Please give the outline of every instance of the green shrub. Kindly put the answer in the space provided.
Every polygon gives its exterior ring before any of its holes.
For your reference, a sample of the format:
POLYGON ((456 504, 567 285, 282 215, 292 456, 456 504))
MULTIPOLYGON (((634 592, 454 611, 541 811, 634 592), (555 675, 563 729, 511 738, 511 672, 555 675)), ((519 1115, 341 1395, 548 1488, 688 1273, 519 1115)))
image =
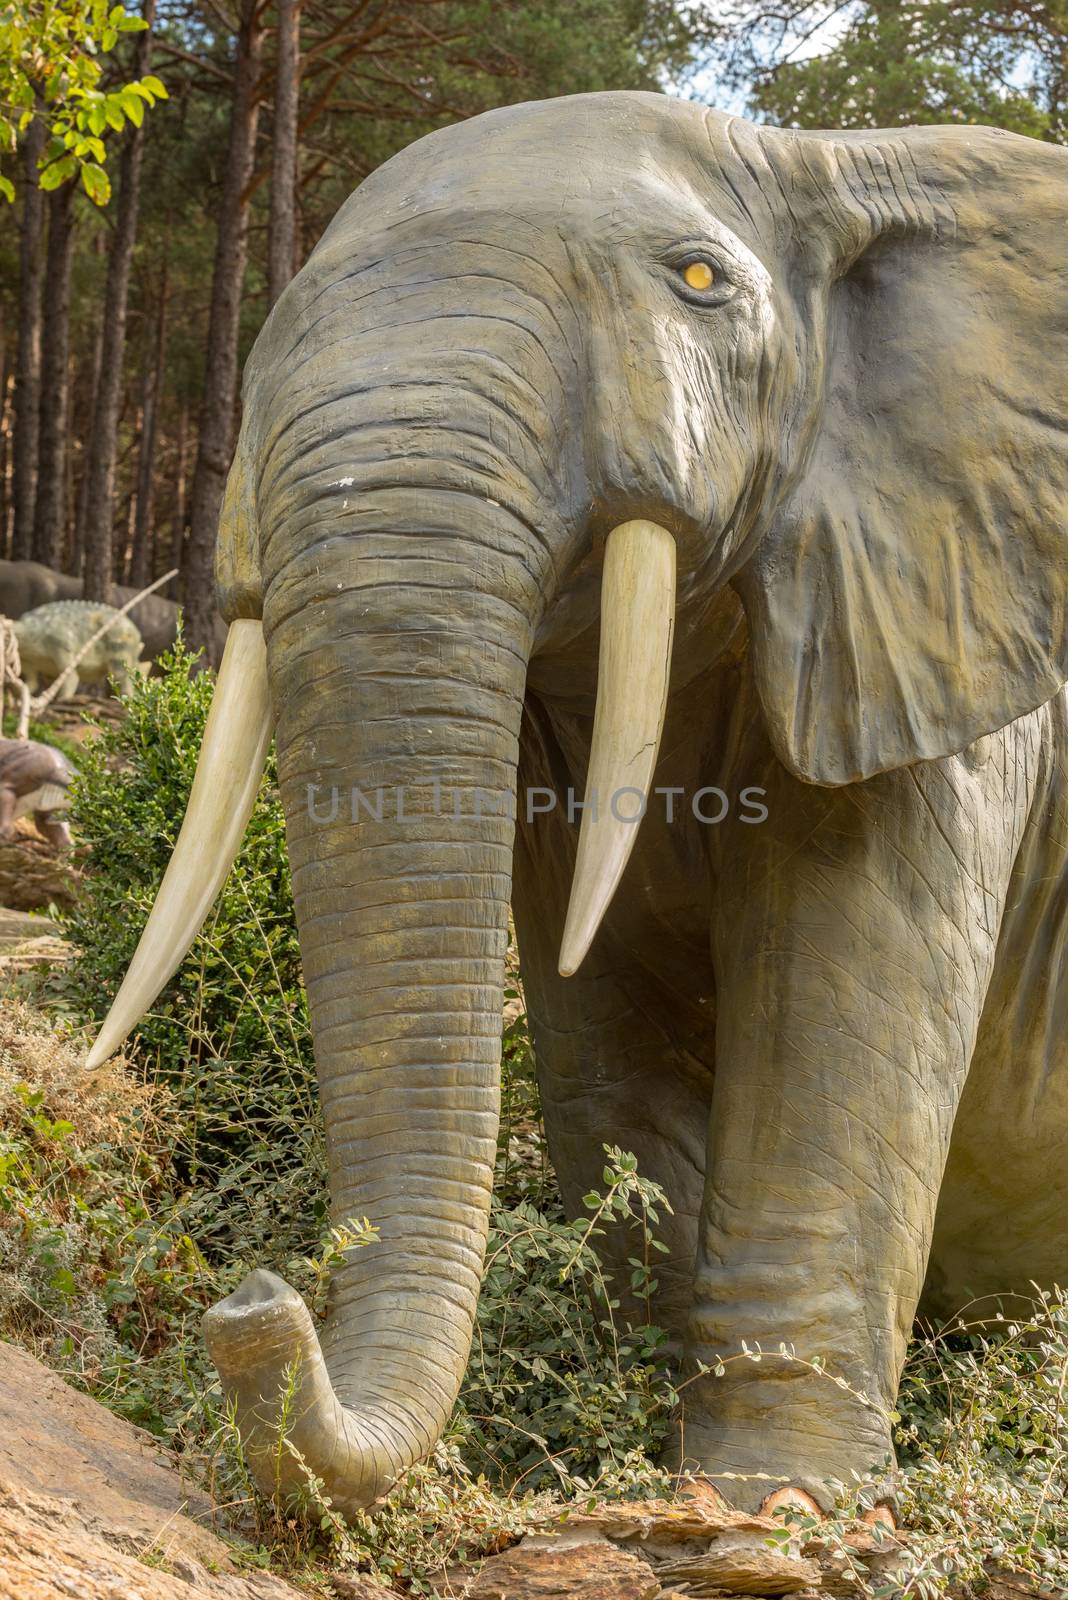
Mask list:
POLYGON ((955 1320, 940 1331, 919 1333, 911 1349, 900 1392, 897 1438, 902 1471, 902 1510, 905 1524, 921 1535, 927 1571, 937 1578, 950 1570, 958 1582, 981 1585, 988 1562, 1033 1575, 1062 1591, 1068 1589, 1068 1305, 1061 1294, 1036 1290, 1036 1300, 1013 1317, 987 1309, 984 1320, 955 1320))
MULTIPOLYGON (((202 1165, 219 1173, 223 1182, 268 1182, 286 1164, 309 1161, 308 1132, 317 1128, 317 1102, 280 801, 271 760, 238 860, 190 954, 134 1035, 131 1052, 146 1073, 172 1088, 186 1133, 181 1161, 191 1175, 202 1165)), ((194 660, 180 644, 162 660, 163 676, 133 679, 122 722, 101 732, 84 750, 73 790, 72 824, 87 870, 77 906, 63 921, 75 958, 48 988, 50 1003, 80 1020, 104 1017, 135 950, 184 816, 213 689, 213 675, 189 672, 194 660)))
POLYGON ((567 1220, 558 1195, 544 1198, 540 1207, 523 1198, 510 1205, 495 1199, 473 1348, 455 1425, 467 1461, 496 1481, 537 1485, 557 1479, 565 1493, 583 1493, 595 1484, 603 1494, 639 1487, 669 1430, 678 1397, 664 1352, 665 1332, 652 1322, 650 1301, 656 1287, 654 1259, 664 1248, 655 1235, 660 1210, 671 1210, 661 1188, 638 1174, 634 1156, 607 1146, 602 1192, 586 1196, 587 1217, 567 1220), (645 1324, 632 1326, 619 1316, 619 1297, 606 1277, 596 1246, 609 1228, 631 1228, 641 1242, 642 1256, 631 1261, 632 1287, 646 1311, 645 1324))

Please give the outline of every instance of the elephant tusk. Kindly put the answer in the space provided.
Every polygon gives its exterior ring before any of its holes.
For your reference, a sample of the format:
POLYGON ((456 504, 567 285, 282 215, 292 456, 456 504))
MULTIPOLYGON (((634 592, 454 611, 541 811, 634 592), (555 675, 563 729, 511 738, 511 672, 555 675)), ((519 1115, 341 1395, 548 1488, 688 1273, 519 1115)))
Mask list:
POLYGON ((559 959, 559 972, 566 977, 574 973, 584 959, 619 882, 636 839, 656 761, 666 709, 675 609, 676 552, 673 537, 659 525, 641 520, 621 524, 612 531, 606 543, 601 596, 601 632, 597 695, 590 759, 574 877, 559 959), (641 796, 636 815, 626 809, 627 792, 641 796))
POLYGON ((184 822, 145 928, 121 986, 87 1058, 87 1069, 103 1064, 141 1019, 187 955, 236 857, 259 788, 271 735, 271 717, 262 624, 248 619, 231 623, 184 822))

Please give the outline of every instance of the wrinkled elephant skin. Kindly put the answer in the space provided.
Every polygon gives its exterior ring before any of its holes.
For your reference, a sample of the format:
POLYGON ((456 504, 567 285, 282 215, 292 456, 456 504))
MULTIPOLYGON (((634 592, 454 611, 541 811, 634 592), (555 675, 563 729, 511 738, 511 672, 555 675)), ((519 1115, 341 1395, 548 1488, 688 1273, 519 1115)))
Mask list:
POLYGON ((163 892, 150 946, 174 920, 171 957, 149 956, 93 1054, 111 1049, 179 958, 229 857, 210 822, 219 761, 259 762, 273 720, 328 1139, 334 1219, 368 1215, 382 1235, 338 1270, 321 1339, 297 1295, 263 1270, 207 1316, 206 1334, 263 1481, 272 1484, 281 1374, 297 1375, 293 1440, 342 1511, 368 1504, 439 1436, 465 1368, 480 1278, 497 1127, 503 965, 512 888, 551 1150, 570 1205, 599 1180, 605 1142, 631 1149, 675 1204, 657 1308, 690 1371, 678 1450, 748 1506, 781 1481, 826 1498, 829 1480, 883 1470, 906 1337, 925 1287, 930 1309, 1064 1279, 1068 1252, 1065 930, 1068 428, 1068 152, 972 126, 824 135, 762 128, 662 96, 607 94, 508 108, 429 136, 390 161, 352 196, 271 314, 247 366, 243 425, 219 538, 219 600, 232 631, 203 783, 172 866, 202 887, 163 892), (640 829, 581 813, 566 814, 565 791, 653 766, 654 795, 640 829))

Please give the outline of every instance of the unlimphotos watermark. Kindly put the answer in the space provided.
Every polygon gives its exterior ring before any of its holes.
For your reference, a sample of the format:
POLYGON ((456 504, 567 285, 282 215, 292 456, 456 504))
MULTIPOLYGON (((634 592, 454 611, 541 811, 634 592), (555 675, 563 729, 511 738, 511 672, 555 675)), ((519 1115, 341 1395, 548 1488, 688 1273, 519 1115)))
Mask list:
POLYGON ((572 824, 588 813, 595 822, 608 815, 620 823, 637 825, 652 811, 670 825, 688 816, 703 826, 717 826, 732 816, 743 824, 759 825, 770 815, 764 801, 767 791, 759 786, 743 786, 734 797, 719 786, 703 786, 691 791, 682 786, 657 786, 650 792, 637 787, 622 787, 602 796, 597 790, 587 797, 568 787, 562 795, 550 787, 528 786, 518 792, 451 786, 433 778, 429 783, 381 786, 369 792, 355 786, 307 784, 307 814, 315 824, 330 825, 340 820, 409 823, 428 816, 488 818, 523 816, 528 825, 560 809, 572 824))

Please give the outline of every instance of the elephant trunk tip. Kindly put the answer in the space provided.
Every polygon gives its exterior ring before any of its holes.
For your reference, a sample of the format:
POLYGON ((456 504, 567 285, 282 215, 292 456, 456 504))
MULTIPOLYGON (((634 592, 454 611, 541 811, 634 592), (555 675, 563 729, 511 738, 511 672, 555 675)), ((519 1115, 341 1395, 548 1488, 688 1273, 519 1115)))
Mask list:
POLYGON ((310 1314, 299 1293, 272 1271, 257 1268, 248 1273, 236 1290, 205 1312, 201 1329, 240 1435, 248 1467, 262 1493, 280 1504, 294 1496, 326 1501, 342 1515, 351 1515, 371 1504, 390 1487, 394 1474, 357 1435, 356 1418, 338 1404, 310 1314))

